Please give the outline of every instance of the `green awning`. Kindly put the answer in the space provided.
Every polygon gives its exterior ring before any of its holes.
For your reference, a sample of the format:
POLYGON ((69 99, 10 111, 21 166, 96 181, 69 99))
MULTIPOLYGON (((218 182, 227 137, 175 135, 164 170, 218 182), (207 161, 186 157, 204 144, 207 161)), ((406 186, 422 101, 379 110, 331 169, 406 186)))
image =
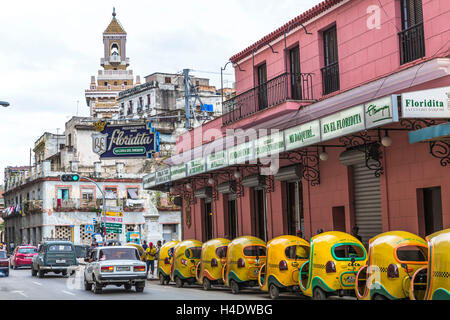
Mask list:
POLYGON ((440 140, 445 140, 450 139, 450 122, 446 123, 429 127, 415 131, 409 133, 409 138, 410 144, 421 142, 433 141, 440 140))

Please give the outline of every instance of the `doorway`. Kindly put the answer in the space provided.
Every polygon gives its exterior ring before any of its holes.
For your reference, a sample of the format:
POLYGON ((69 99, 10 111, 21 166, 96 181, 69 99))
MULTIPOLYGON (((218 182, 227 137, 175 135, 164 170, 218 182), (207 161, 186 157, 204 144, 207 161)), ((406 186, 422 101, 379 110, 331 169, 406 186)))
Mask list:
POLYGON ((253 198, 254 204, 253 208, 254 208, 253 216, 254 232, 254 236, 259 238, 267 242, 268 238, 267 231, 267 224, 266 201, 266 191, 262 188, 253 189, 253 198))
POLYGON ((286 182, 287 218, 287 234, 291 235, 295 235, 303 237, 304 233, 303 205, 303 201, 302 186, 301 181, 297 181, 293 182, 286 182))
POLYGON ((212 219, 213 215, 212 210, 212 203, 211 199, 205 199, 204 202, 203 218, 204 224, 204 237, 203 242, 213 239, 213 223, 212 219))
POLYGON ((232 240, 238 236, 238 225, 237 206, 236 195, 234 194, 228 196, 227 209, 228 210, 227 215, 227 233, 228 239, 232 240))
POLYGON ((261 110, 266 108, 268 107, 267 96, 267 71, 266 64, 264 63, 257 68, 258 84, 258 106, 257 110, 261 110))
POLYGON ((442 208, 442 202, 441 187, 434 187, 430 188, 423 188, 423 221, 425 228, 425 234, 429 235, 443 229, 442 208))

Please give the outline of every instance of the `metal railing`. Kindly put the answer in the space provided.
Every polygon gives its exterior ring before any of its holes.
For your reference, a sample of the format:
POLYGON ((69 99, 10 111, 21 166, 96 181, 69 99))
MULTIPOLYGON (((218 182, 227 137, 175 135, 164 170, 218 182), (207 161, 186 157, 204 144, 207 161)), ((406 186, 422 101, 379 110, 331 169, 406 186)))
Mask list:
POLYGON ((339 72, 339 67, 338 62, 331 64, 321 69, 322 77, 323 96, 328 94, 339 90, 340 89, 339 72))
POLYGON ((425 56, 425 46, 424 33, 423 22, 415 25, 398 33, 399 37, 400 60, 400 64, 404 64, 415 60, 425 56))
POLYGON ((297 73, 299 74, 284 73, 266 82, 223 102, 223 125, 227 125, 247 117, 261 110, 281 104, 290 99, 299 100, 313 100, 312 81, 312 73, 297 73))

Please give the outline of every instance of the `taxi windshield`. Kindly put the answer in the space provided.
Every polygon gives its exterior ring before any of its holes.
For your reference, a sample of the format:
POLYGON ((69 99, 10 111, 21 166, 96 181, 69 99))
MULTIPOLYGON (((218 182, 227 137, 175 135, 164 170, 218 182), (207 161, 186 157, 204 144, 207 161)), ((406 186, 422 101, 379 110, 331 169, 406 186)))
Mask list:
POLYGON ((308 259, 309 257, 309 253, 310 249, 308 246, 294 245, 292 246, 290 246, 285 249, 285 254, 288 259, 308 259))
POLYGON ((140 260, 137 250, 133 248, 107 248, 109 249, 104 249, 100 250, 99 256, 99 260, 101 261, 112 260, 140 260))
POLYGON ((215 252, 217 257, 220 258, 225 258, 227 254, 227 251, 228 247, 226 246, 220 246, 222 247, 218 247, 215 252))
POLYGON ((402 262, 424 262, 428 261, 428 249, 427 247, 417 246, 412 245, 410 246, 403 246, 396 249, 396 253, 399 261, 402 262))
POLYGON ((332 248, 332 253, 333 257, 337 260, 344 260, 344 261, 353 259, 354 258, 357 260, 363 260, 365 257, 365 252, 363 248, 359 245, 357 244, 339 244, 341 245, 337 245, 332 248))
POLYGON ((244 248, 243 252, 245 256, 256 256, 260 257, 261 256, 266 256, 266 247, 259 245, 255 245, 253 246, 248 246, 244 248))
POLYGON ((201 257, 201 247, 194 247, 187 249, 185 254, 187 258, 192 259, 200 259, 201 257))

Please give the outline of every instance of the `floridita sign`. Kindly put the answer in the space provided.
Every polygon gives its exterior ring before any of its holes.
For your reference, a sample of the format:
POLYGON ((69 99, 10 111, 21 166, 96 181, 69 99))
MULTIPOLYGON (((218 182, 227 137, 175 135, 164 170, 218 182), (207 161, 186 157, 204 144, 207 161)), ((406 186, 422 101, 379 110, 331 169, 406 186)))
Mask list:
POLYGON ((450 118, 450 87, 444 87, 442 88, 438 88, 426 90, 407 93, 402 94, 402 116, 405 118, 450 118))
POLYGON ((95 128, 100 133, 92 134, 93 147, 93 151, 100 155, 100 159, 116 158, 151 158, 154 152, 159 152, 159 133, 152 128, 151 123, 135 125, 131 124, 123 125, 110 125, 100 120, 100 121, 94 124, 95 128))

